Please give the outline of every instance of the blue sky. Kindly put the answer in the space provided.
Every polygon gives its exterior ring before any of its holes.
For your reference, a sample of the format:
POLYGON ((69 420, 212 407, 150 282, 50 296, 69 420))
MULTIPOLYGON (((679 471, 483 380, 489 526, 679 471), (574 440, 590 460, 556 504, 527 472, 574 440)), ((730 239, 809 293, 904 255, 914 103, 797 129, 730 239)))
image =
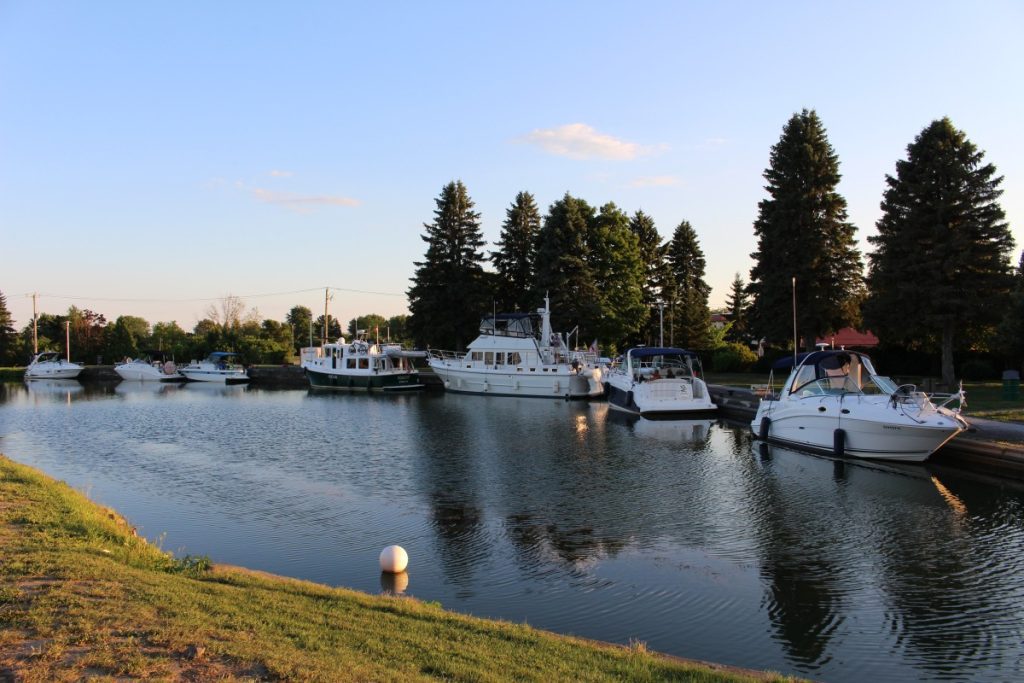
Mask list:
POLYGON ((1020 250, 1024 247, 1024 92, 1022 88, 1024 6, 1021 2, 695 3, 412 3, 120 2, 40 2, 0 0, 0 286, 19 329, 31 320, 31 292, 40 292, 39 311, 62 314, 72 304, 115 318, 123 313, 192 327, 221 296, 241 296, 264 317, 279 319, 296 303, 322 312, 325 286, 336 287, 330 313, 345 320, 362 313, 403 314, 413 263, 424 256, 423 223, 433 220, 434 200, 447 182, 461 178, 477 205, 491 249, 517 191, 532 192, 543 212, 567 191, 598 206, 611 200, 628 212, 646 211, 667 239, 682 219, 694 225, 706 255, 712 306, 723 304, 735 272, 746 280, 756 245, 752 231, 770 152, 790 115, 808 107, 819 112, 841 164, 841 191, 865 253, 885 184, 916 135, 934 119, 950 116, 1004 176, 1002 204, 1020 250))

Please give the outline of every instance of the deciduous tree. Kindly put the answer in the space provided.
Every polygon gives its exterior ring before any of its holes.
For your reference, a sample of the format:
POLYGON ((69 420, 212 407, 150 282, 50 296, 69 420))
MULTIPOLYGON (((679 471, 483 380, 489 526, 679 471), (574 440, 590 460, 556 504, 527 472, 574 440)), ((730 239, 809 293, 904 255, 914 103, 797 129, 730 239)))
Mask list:
POLYGON ((995 167, 983 161, 984 155, 947 117, 930 123, 907 148, 907 158, 896 163, 896 176, 886 176, 887 187, 881 206, 883 214, 876 225, 878 234, 867 238, 876 250, 871 254, 868 281, 870 294, 864 312, 871 327, 890 340, 940 339, 942 380, 951 385, 954 381, 953 352, 958 343, 970 344, 1001 321, 1011 290, 1013 240, 998 200, 1002 192, 995 167))

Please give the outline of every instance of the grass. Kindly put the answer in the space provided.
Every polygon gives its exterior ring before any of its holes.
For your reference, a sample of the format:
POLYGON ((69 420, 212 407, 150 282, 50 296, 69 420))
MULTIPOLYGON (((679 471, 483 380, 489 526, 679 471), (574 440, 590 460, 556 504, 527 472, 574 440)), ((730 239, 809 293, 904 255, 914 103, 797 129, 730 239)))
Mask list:
MULTIPOLYGON (((1015 400, 1004 398, 1002 381, 980 381, 976 382, 964 382, 963 386, 966 396, 966 405, 963 410, 963 414, 968 417, 977 417, 1007 422, 1024 422, 1024 392, 1020 392, 1015 400)), ((752 385, 768 383, 768 374, 740 373, 706 373, 706 381, 711 384, 748 388, 752 385)), ((775 380, 777 388, 785 378, 776 375, 775 380)))
POLYGON ((0 632, 0 679, 35 681, 137 678, 169 680, 286 680, 317 681, 373 680, 406 681, 437 679, 470 681, 631 680, 727 681, 792 680, 778 676, 675 659, 651 653, 641 641, 622 647, 554 635, 525 626, 459 615, 411 598, 375 596, 229 567, 211 565, 208 558, 175 558, 135 535, 133 528, 114 511, 98 506, 64 484, 0 455, 0 632))

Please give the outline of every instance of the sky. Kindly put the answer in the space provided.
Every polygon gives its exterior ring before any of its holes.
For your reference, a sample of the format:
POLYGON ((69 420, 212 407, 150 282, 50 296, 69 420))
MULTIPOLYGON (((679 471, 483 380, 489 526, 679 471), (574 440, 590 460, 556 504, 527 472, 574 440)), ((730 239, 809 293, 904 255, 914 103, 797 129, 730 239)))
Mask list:
POLYGON ((736 273, 748 280, 759 201, 765 198, 763 173, 788 118, 806 108, 817 111, 840 162, 840 185, 863 253, 868 253, 887 176, 928 123, 948 115, 1004 177, 1001 202, 1016 242, 1014 264, 1024 246, 1024 40, 1024 2, 515 2, 358 3, 324 2, 45 2, 0 0, 0 288, 19 330, 31 321, 34 292, 39 313, 64 314, 71 305, 103 313, 110 322, 124 314, 191 327, 225 296, 239 296, 263 318, 281 319, 297 304, 322 314, 328 287, 330 315, 346 321, 369 312, 389 316, 407 313, 406 290, 427 244, 421 239, 443 185, 461 179, 477 207, 488 249, 492 249, 517 192, 532 192, 542 213, 567 192, 597 207, 611 201, 630 214, 643 210, 667 240, 682 220, 691 222, 705 254, 711 306, 723 306, 736 273))

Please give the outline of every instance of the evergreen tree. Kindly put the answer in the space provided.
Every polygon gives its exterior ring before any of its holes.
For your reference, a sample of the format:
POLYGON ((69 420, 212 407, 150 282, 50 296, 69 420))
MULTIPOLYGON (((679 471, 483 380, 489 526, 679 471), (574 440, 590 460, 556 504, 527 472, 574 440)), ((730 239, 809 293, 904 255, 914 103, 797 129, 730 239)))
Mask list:
POLYGON ((538 300, 549 294, 552 311, 552 326, 556 331, 566 332, 578 324, 583 334, 594 334, 594 326, 600 315, 599 296, 594 275, 589 262, 590 254, 588 243, 590 225, 595 218, 594 209, 583 200, 566 193, 563 198, 553 203, 549 208, 538 237, 537 265, 538 300))
POLYGON ((410 316, 409 327, 418 346, 429 344, 438 348, 453 348, 460 351, 477 334, 480 312, 492 309, 487 294, 482 263, 485 257, 481 250, 484 244, 479 213, 473 211, 474 205, 462 181, 454 181, 445 186, 436 202, 435 221, 424 225, 426 232, 421 238, 428 244, 424 261, 414 263, 416 270, 412 286, 408 291, 410 316))
POLYGON ((840 179, 838 158, 827 139, 825 128, 814 111, 804 110, 787 121, 779 142, 771 148, 770 163, 764 174, 769 197, 759 202, 759 215, 754 225, 759 247, 752 255, 755 263, 750 273, 749 290, 753 298, 749 317, 754 333, 778 344, 792 337, 792 278, 796 278, 798 328, 807 349, 812 349, 818 336, 826 332, 855 324, 864 290, 861 256, 855 245, 855 227, 847 221, 846 200, 835 191, 840 179))
POLYGON ((537 238, 540 227, 540 215, 533 196, 527 192, 519 192, 510 208, 506 210, 506 217, 497 246, 499 250, 490 252, 492 262, 496 269, 500 286, 495 293, 496 304, 504 311, 529 311, 536 307, 535 294, 535 269, 537 238))
POLYGON ((983 155, 947 117, 930 123, 907 148, 907 158, 896 163, 896 177, 886 176, 887 187, 881 206, 883 213, 876 226, 878 234, 867 239, 876 249, 871 255, 868 282, 871 295, 864 308, 869 323, 879 334, 892 340, 940 338, 942 380, 950 386, 954 380, 953 352, 958 338, 963 343, 974 341, 1000 321, 1009 297, 1012 281, 1010 254, 1014 243, 998 200, 1002 192, 994 165, 983 163, 983 155))
POLYGON ((644 269, 643 302, 647 312, 646 321, 641 321, 641 338, 636 341, 648 344, 657 339, 660 329, 658 301, 663 300, 665 295, 663 291, 667 274, 665 256, 666 246, 663 242, 652 217, 638 210, 630 220, 630 229, 637 238, 644 269))
POLYGON ((7 305, 5 296, 0 290, 0 365, 9 365, 19 363, 22 354, 13 320, 7 305))
POLYGON ((1009 304, 1006 310, 999 328, 997 336, 999 349, 1005 354, 1011 367, 1020 368, 1024 358, 1024 252, 1022 252, 1019 263, 1014 276, 1014 285, 1009 304))
POLYGON ((748 341, 748 336, 747 314, 749 306, 747 288, 739 273, 737 272, 731 285, 730 292, 726 302, 727 311, 730 317, 730 326, 726 336, 727 340, 743 343, 748 341))
POLYGON ((708 303, 710 288, 704 279, 706 266, 705 258, 696 233, 688 221, 683 220, 677 227, 668 246, 667 257, 671 273, 674 299, 667 302, 673 314, 674 332, 674 343, 693 349, 705 349, 709 346, 710 313, 708 303))
POLYGON ((598 295, 601 315, 585 328, 589 336, 605 342, 607 348, 617 348, 619 344, 637 336, 646 321, 648 312, 643 299, 643 290, 645 278, 645 266, 637 235, 630 229, 630 218, 610 202, 602 206, 591 227, 588 240, 591 266, 598 295))

